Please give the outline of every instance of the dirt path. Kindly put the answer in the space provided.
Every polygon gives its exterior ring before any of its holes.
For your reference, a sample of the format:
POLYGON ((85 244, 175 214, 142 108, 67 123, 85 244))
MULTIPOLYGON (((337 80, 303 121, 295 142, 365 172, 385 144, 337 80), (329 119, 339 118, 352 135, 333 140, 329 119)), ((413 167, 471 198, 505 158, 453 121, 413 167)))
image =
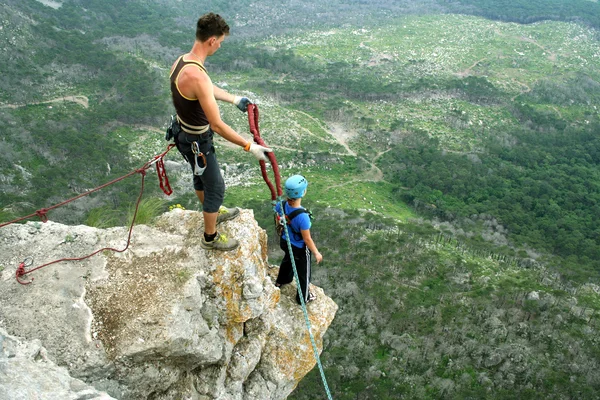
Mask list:
POLYGON ((475 62, 470 66, 464 70, 457 73, 455 74, 458 76, 462 78, 463 78, 470 75, 471 74, 471 70, 481 62, 482 62, 488 59, 487 58, 483 58, 479 60, 478 60, 475 62))
POLYGON ((519 39, 533 44, 541 49, 545 52, 549 54, 548 59, 551 61, 555 62, 557 58, 557 55, 538 43, 536 40, 529 38, 521 36, 519 39))
POLYGON ((50 100, 45 101, 35 102, 24 104, 4 104, 0 105, 0 108, 10 108, 14 109, 30 105, 49 104, 53 103, 68 102, 73 102, 82 106, 87 109, 89 106, 89 101, 88 97, 80 95, 75 95, 73 96, 66 96, 57 98, 50 100))
POLYGON ((517 95, 513 96, 511 100, 514 101, 516 97, 517 97, 522 94, 527 93, 531 91, 531 87, 528 85, 513 78, 513 81, 525 88, 517 95))

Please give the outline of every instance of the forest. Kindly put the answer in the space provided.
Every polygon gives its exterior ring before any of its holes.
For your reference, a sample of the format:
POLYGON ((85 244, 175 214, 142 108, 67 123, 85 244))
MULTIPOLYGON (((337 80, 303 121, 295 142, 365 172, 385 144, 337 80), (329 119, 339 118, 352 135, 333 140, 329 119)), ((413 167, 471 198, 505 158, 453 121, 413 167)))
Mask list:
MULTIPOLYGON (((9 0, 0 11, 0 74, 0 221, 5 221, 60 202, 135 169, 165 147, 163 128, 172 111, 166 81, 171 61, 190 48, 196 15, 209 9, 231 20, 232 35, 206 65, 216 83, 259 102, 263 137, 275 149, 284 174, 304 173, 311 182, 306 204, 315 213, 314 236, 326 260, 314 270, 314 280, 341 308, 327 334, 322 360, 335 399, 466 399, 599 398, 600 232, 600 131, 599 4, 591 1, 360 1, 209 1, 200 11, 196 1, 66 1, 56 10, 34 0, 9 0), (68 96, 84 96, 87 106, 67 100, 68 96), (340 130, 346 141, 334 136, 340 130)), ((268 231, 271 263, 280 262, 267 192, 255 162, 219 142, 218 149, 229 184, 225 203, 253 209, 260 225, 268 231)), ((137 176, 48 215, 54 221, 103 227, 127 224, 140 187, 137 176)), ((165 197, 153 180, 146 186, 145 203, 155 215, 179 204, 189 209, 200 209, 186 176, 171 170, 174 197, 165 197)), ((315 369, 300 385, 291 399, 323 398, 321 378, 315 369)), ((230 105, 222 105, 223 119, 246 135, 247 117, 230 105)))

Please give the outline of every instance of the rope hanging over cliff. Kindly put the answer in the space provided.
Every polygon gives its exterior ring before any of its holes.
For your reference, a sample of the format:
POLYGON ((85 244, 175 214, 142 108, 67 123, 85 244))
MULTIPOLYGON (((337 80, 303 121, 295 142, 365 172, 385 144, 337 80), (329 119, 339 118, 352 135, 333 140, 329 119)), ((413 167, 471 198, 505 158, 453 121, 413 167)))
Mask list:
MULTIPOLYGON (((328 399, 333 400, 324 372, 317 346, 313 335, 312 330, 304 297, 302 293, 300 284, 297 284, 297 289, 304 315, 314 354, 317 362, 321 377, 328 399)), ((293 254, 292 246, 287 224, 283 224, 287 240, 288 250, 290 254, 293 254)), ((294 257, 290 257, 296 282, 300 282, 295 263, 294 257)), ((285 212, 282 206, 281 218, 285 219, 285 212)))
POLYGON ((172 194, 172 190, 170 186, 164 165, 164 157, 175 145, 171 143, 163 153, 155 156, 141 167, 127 174, 77 196, 47 208, 43 208, 29 215, 4 223, 0 224, 0 228, 18 222, 37 216, 44 222, 48 221, 47 214, 49 211, 67 204, 80 198, 91 194, 137 173, 141 173, 141 188, 137 200, 133 218, 130 226, 126 246, 122 249, 108 248, 103 248, 83 257, 73 258, 65 258, 53 261, 36 267, 29 270, 24 269, 33 263, 33 258, 29 257, 20 263, 16 271, 16 278, 18 282, 24 285, 30 284, 33 280, 27 281, 21 280, 24 276, 47 266, 64 261, 80 261, 88 258, 105 250, 117 252, 125 252, 129 247, 133 228, 143 193, 146 172, 151 166, 156 164, 156 168, 160 186, 164 193, 168 195, 172 194))
MULTIPOLYGON (((313 335, 311 326, 305 301, 299 283, 297 286, 298 294, 300 298, 304 316, 314 354, 320 373, 321 377, 328 399, 333 400, 325 375, 316 343, 313 335)), ((271 199, 273 204, 282 199, 282 193, 279 169, 274 153, 267 153, 272 166, 275 179, 275 183, 277 191, 269 179, 266 170, 265 162, 261 160, 260 163, 262 175, 271 192, 271 199)), ((258 106, 254 104, 248 104, 248 116, 251 134, 253 134, 254 140, 259 145, 267 147, 260 135, 258 121, 259 117, 258 106)), ((283 224, 286 233, 289 252, 293 254, 287 224, 283 224)), ((294 257, 290 257, 296 282, 300 282, 295 264, 294 257)), ((281 216, 285 221, 285 212, 282 206, 282 212, 281 216)))

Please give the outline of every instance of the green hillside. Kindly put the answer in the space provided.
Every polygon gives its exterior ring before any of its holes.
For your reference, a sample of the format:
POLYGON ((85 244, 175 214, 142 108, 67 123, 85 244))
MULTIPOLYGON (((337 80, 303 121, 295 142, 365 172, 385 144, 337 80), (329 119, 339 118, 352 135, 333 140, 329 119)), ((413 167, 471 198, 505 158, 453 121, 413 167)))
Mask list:
MULTIPOLYGON (((326 261, 314 268, 314 279, 341 307, 327 335, 322 360, 335 399, 427 399, 600 398, 598 338, 600 303, 600 139, 600 80, 597 2, 576 1, 560 7, 552 1, 503 4, 495 2, 399 1, 212 1, 201 7, 191 1, 8 1, 0 11, 0 74, 0 221, 35 212, 133 171, 166 148, 162 130, 172 110, 167 83, 168 68, 177 56, 191 48, 196 17, 209 9, 221 13, 232 24, 232 35, 206 64, 214 82, 235 94, 246 95, 259 103, 261 135, 275 151, 284 177, 301 172, 310 182, 306 204, 316 215, 313 235, 326 261)), ((217 148, 228 186, 226 204, 252 208, 268 234, 272 263, 279 263, 267 188, 252 157, 218 139, 217 148)), ((137 175, 49 214, 50 219, 71 224, 126 225, 141 186, 137 175)), ((168 169, 175 192, 170 198, 162 195, 153 172, 147 175, 145 196, 149 213, 165 211, 176 203, 193 210, 199 208, 187 175, 168 169)), ((318 371, 312 371, 290 398, 305 399, 325 398, 318 371)), ((222 104, 223 119, 240 132, 248 135, 247 116, 229 104, 222 104)), ((166 159, 181 161, 174 150, 166 159)))

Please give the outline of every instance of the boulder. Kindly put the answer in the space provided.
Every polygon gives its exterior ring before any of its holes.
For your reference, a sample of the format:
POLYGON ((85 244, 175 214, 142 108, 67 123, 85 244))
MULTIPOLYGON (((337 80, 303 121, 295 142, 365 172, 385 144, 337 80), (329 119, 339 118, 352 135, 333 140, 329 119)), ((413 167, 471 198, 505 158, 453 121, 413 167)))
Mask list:
MULTIPOLYGON (((185 399, 246 400, 285 399, 316 363, 302 310, 295 302, 295 284, 279 289, 272 284, 278 269, 267 262, 267 233, 257 225, 251 210, 242 210, 240 216, 219 226, 219 231, 240 241, 239 248, 231 252, 206 251, 199 246, 203 225, 202 213, 177 209, 158 217, 152 226, 138 225, 134 227, 129 248, 125 252, 129 227, 98 229, 86 226, 68 226, 52 222, 15 224, 0 228, 0 326, 3 337, 41 349, 44 362, 23 370, 21 374, 31 388, 48 388, 36 395, 51 398, 82 398, 63 395, 73 381, 78 390, 90 390, 90 399, 185 399), (35 262, 26 271, 58 259, 82 257, 103 248, 112 248, 80 261, 65 261, 45 266, 19 278, 32 283, 23 286, 14 278, 18 264, 30 256, 35 262), (52 387, 45 385, 44 380, 60 372, 65 375, 52 387)), ((308 305, 309 319, 318 350, 322 351, 323 337, 337 310, 337 306, 320 288, 312 287, 318 299, 308 305)), ((21 398, 11 376, 0 372, 0 388, 7 391, 7 398, 21 398)), ((28 355, 34 364, 37 356, 28 355)))

